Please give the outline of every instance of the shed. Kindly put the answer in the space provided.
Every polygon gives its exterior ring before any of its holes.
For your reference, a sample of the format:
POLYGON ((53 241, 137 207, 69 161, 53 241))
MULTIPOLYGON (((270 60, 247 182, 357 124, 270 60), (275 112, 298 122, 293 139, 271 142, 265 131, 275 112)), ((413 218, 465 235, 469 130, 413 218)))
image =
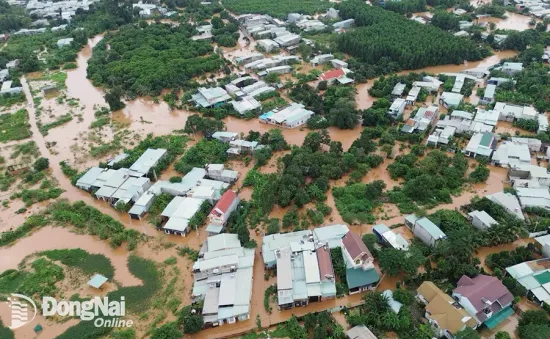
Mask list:
POLYGON ((108 281, 108 278, 100 274, 96 274, 88 281, 88 285, 94 288, 99 289, 101 288, 104 283, 108 281))

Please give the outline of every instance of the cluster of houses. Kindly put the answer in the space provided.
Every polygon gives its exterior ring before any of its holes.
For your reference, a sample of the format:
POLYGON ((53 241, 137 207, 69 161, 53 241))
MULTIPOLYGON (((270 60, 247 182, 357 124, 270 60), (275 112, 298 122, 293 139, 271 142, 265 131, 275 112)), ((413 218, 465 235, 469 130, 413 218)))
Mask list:
POLYGON ((131 205, 128 211, 129 216, 133 219, 139 220, 147 213, 157 197, 164 193, 174 197, 161 213, 161 222, 157 227, 166 233, 184 236, 190 231, 189 223, 192 218, 202 207, 205 202, 213 207, 209 215, 209 224, 206 230, 209 234, 219 234, 223 229, 231 212, 235 209, 240 201, 236 193, 227 188, 238 179, 239 173, 235 171, 225 169, 223 164, 209 164, 202 168, 194 168, 178 182, 173 182, 161 180, 152 183, 149 177, 156 178, 155 167, 167 154, 166 149, 147 149, 130 168, 122 168, 114 169, 117 163, 128 156, 123 154, 110 161, 107 168, 92 167, 76 182, 76 186, 91 193, 97 198, 108 202, 115 207, 119 204, 131 205))
POLYGON ((84 11, 88 11, 91 5, 99 1, 100 0, 83 0, 47 1, 31 0, 26 3, 26 8, 29 13, 29 15, 42 18, 55 19, 62 19, 70 22, 73 16, 75 16, 78 10, 84 11))
POLYGON ((260 144, 256 141, 249 141, 237 138, 239 133, 223 131, 219 131, 212 134, 212 138, 220 141, 229 144, 230 148, 227 150, 227 154, 231 156, 231 155, 252 154, 256 151, 263 148, 265 146, 260 144))
POLYGON ((432 281, 425 281, 418 287, 416 298, 425 305, 425 315, 435 332, 437 337, 446 338, 453 338, 459 332, 468 327, 475 329, 483 325, 492 329, 505 320, 514 312, 511 307, 514 297, 498 278, 481 274, 471 278, 465 275, 458 281, 450 296, 442 291, 432 281))
POLYGON ((374 267, 372 255, 358 235, 350 231, 346 225, 332 225, 314 229, 288 233, 280 233, 264 236, 261 252, 265 267, 265 269, 277 269, 277 297, 279 309, 288 309, 300 306, 306 306, 311 302, 336 298, 336 278, 333 264, 330 254, 330 249, 341 248, 346 271, 346 280, 350 294, 358 293, 373 287, 379 280, 379 274, 374 267))
POLYGON ((0 70, 0 81, 1 85, 0 90, 0 95, 9 95, 18 94, 23 92, 23 88, 20 86, 13 86, 13 82, 10 78, 9 69, 16 68, 19 64, 19 60, 15 59, 7 63, 5 69, 0 70))
MULTIPOLYGON (((309 15, 305 15, 298 13, 289 13, 287 17, 287 22, 294 24, 301 29, 306 32, 316 32, 326 30, 329 26, 320 20, 314 18, 309 15)), ((335 32, 339 33, 344 31, 354 26, 356 21, 353 19, 347 19, 345 20, 339 21, 329 24, 335 32)), ((319 18, 323 18, 331 21, 339 19, 339 11, 333 8, 329 8, 326 13, 319 16, 319 18)))
POLYGON ((219 326, 249 319, 251 310, 250 302, 252 294, 254 258, 255 253, 254 249, 243 248, 236 234, 224 234, 226 233, 208 237, 199 251, 199 257, 193 266, 194 283, 192 293, 194 301, 203 300, 202 316, 205 327, 219 326))
POLYGON ((295 128, 306 124, 309 119, 315 114, 313 111, 306 109, 303 104, 295 103, 291 103, 285 106, 276 108, 270 111, 263 114, 258 118, 260 122, 274 125, 286 128, 295 128))

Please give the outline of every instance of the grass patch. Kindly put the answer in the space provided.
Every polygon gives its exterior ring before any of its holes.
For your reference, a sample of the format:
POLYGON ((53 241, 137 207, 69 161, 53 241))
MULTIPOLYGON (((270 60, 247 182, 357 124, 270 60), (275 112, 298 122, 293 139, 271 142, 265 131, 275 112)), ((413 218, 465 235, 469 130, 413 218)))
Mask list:
MULTIPOLYGON (((128 262, 128 267, 131 273, 143 282, 143 286, 137 286, 123 287, 115 291, 108 293, 107 297, 111 300, 119 300, 123 295, 125 298, 127 312, 134 313, 141 313, 151 307, 151 298, 160 290, 162 281, 156 268, 157 264, 155 262, 135 256, 130 256, 128 262)), ((82 321, 78 324, 70 328, 56 339, 63 339, 84 338, 91 339, 100 338, 111 332, 114 328, 106 327, 95 327, 93 321, 82 321)))
POLYGON ((13 270, 4 271, 0 276, 0 286, 2 286, 1 291, 4 293, 13 293, 15 292, 34 297, 55 296, 57 291, 56 283, 64 279, 63 268, 44 258, 39 258, 31 263, 32 271, 29 272, 13 270))
POLYGON ((21 155, 28 155, 30 156, 37 157, 40 155, 38 147, 34 141, 30 141, 25 143, 16 145, 13 147, 14 151, 10 156, 11 159, 15 159, 21 155))
POLYGON ((26 189, 14 194, 9 198, 13 199, 20 198, 26 205, 28 207, 38 202, 58 198, 64 191, 59 188, 52 188, 48 189, 44 189, 28 190, 26 189))
POLYGON ((67 266, 79 268, 86 274, 92 275, 93 274, 98 273, 110 279, 114 278, 114 268, 109 259, 101 254, 91 254, 81 249, 61 249, 57 250, 52 250, 39 253, 45 256, 52 260, 58 261, 67 266))
POLYGON ((12 114, 8 113, 0 115, 0 142, 5 142, 13 140, 21 140, 27 138, 31 136, 30 125, 28 122, 28 113, 26 109, 21 109, 12 114))
POLYGON ((9 95, 4 95, 0 96, 0 106, 8 108, 15 104, 24 103, 26 100, 24 93, 19 93, 15 94, 9 95))
POLYGON ((47 134, 48 136, 48 131, 53 128, 60 126, 72 120, 74 118, 68 113, 59 117, 55 120, 49 123, 45 124, 37 123, 39 129, 42 135, 46 136, 47 134))

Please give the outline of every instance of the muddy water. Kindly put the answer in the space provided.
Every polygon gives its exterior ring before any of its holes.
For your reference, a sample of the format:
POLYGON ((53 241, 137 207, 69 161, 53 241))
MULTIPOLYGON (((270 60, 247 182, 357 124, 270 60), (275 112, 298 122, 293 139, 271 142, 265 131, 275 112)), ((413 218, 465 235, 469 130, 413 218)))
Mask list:
POLYGON ((122 247, 114 250, 105 242, 96 237, 85 235, 80 235, 69 232, 66 228, 49 226, 41 229, 31 235, 20 240, 10 247, 6 247, 0 248, 0 272, 10 269, 16 269, 21 261, 27 256, 36 252, 58 249, 62 249, 79 248, 91 253, 98 254, 102 254, 109 258, 115 268, 115 274, 114 279, 119 282, 124 286, 140 285, 140 280, 133 276, 129 271, 127 267, 128 252, 122 247))
MULTIPOLYGON (((534 28, 534 26, 530 26, 529 23, 532 18, 530 16, 518 14, 510 12, 506 12, 506 18, 504 19, 497 18, 491 17, 482 18, 478 19, 478 23, 487 22, 491 23, 491 22, 496 24, 496 29, 511 30, 523 31, 525 30, 534 28)), ((535 21, 540 22, 538 19, 535 21)))
POLYGON ((510 251, 522 246, 526 246, 530 243, 534 243, 534 238, 529 238, 527 239, 519 239, 511 243, 499 246, 489 247, 483 247, 479 248, 476 252, 475 257, 479 259, 481 263, 481 267, 485 269, 488 273, 492 271, 485 265, 485 260, 488 255, 495 253, 506 251, 510 251))
MULTIPOLYGON (((43 330, 38 337, 48 339, 55 338, 65 332, 69 328, 77 324, 80 321, 76 319, 71 319, 63 323, 57 323, 48 319, 48 320, 38 313, 35 319, 24 326, 20 328, 13 330, 16 339, 25 339, 38 338, 33 328, 39 324, 43 327, 43 330)), ((0 302, 0 318, 3 322, 5 326, 10 326, 11 322, 11 314, 7 302, 0 302)))

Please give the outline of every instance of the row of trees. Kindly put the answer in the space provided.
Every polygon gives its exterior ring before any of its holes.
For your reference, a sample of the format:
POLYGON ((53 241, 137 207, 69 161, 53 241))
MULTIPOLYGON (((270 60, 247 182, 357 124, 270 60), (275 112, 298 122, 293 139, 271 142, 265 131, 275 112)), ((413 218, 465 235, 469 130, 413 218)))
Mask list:
POLYGON ((88 76, 95 85, 119 88, 125 93, 131 96, 142 95, 159 95, 162 89, 169 88, 178 89, 190 86, 193 77, 220 70, 224 63, 213 51, 212 46, 206 42, 194 41, 190 39, 195 30, 191 25, 183 24, 177 27, 161 24, 153 24, 140 27, 132 25, 126 26, 115 33, 111 33, 94 48, 94 53, 88 64, 88 76))
MULTIPOLYGON (((453 63, 460 64, 467 60, 472 61, 481 59, 491 54, 488 49, 478 47, 474 42, 456 37, 433 26, 423 26, 397 14, 376 7, 366 6, 360 1, 348 1, 340 5, 340 16, 345 19, 353 17, 359 28, 341 35, 338 40, 338 45, 340 50, 356 58, 362 63, 374 68, 384 65, 386 69, 377 69, 386 74, 397 70, 408 69, 416 69, 428 66, 453 63)), ((354 65, 350 62, 350 67, 354 65)))
POLYGON ((266 0, 224 0, 223 3, 226 8, 235 13, 239 14, 252 13, 267 14, 272 16, 286 19, 288 13, 299 13, 312 15, 316 13, 320 13, 331 7, 331 3, 317 0, 303 0, 299 1, 287 0, 274 1, 266 0))

